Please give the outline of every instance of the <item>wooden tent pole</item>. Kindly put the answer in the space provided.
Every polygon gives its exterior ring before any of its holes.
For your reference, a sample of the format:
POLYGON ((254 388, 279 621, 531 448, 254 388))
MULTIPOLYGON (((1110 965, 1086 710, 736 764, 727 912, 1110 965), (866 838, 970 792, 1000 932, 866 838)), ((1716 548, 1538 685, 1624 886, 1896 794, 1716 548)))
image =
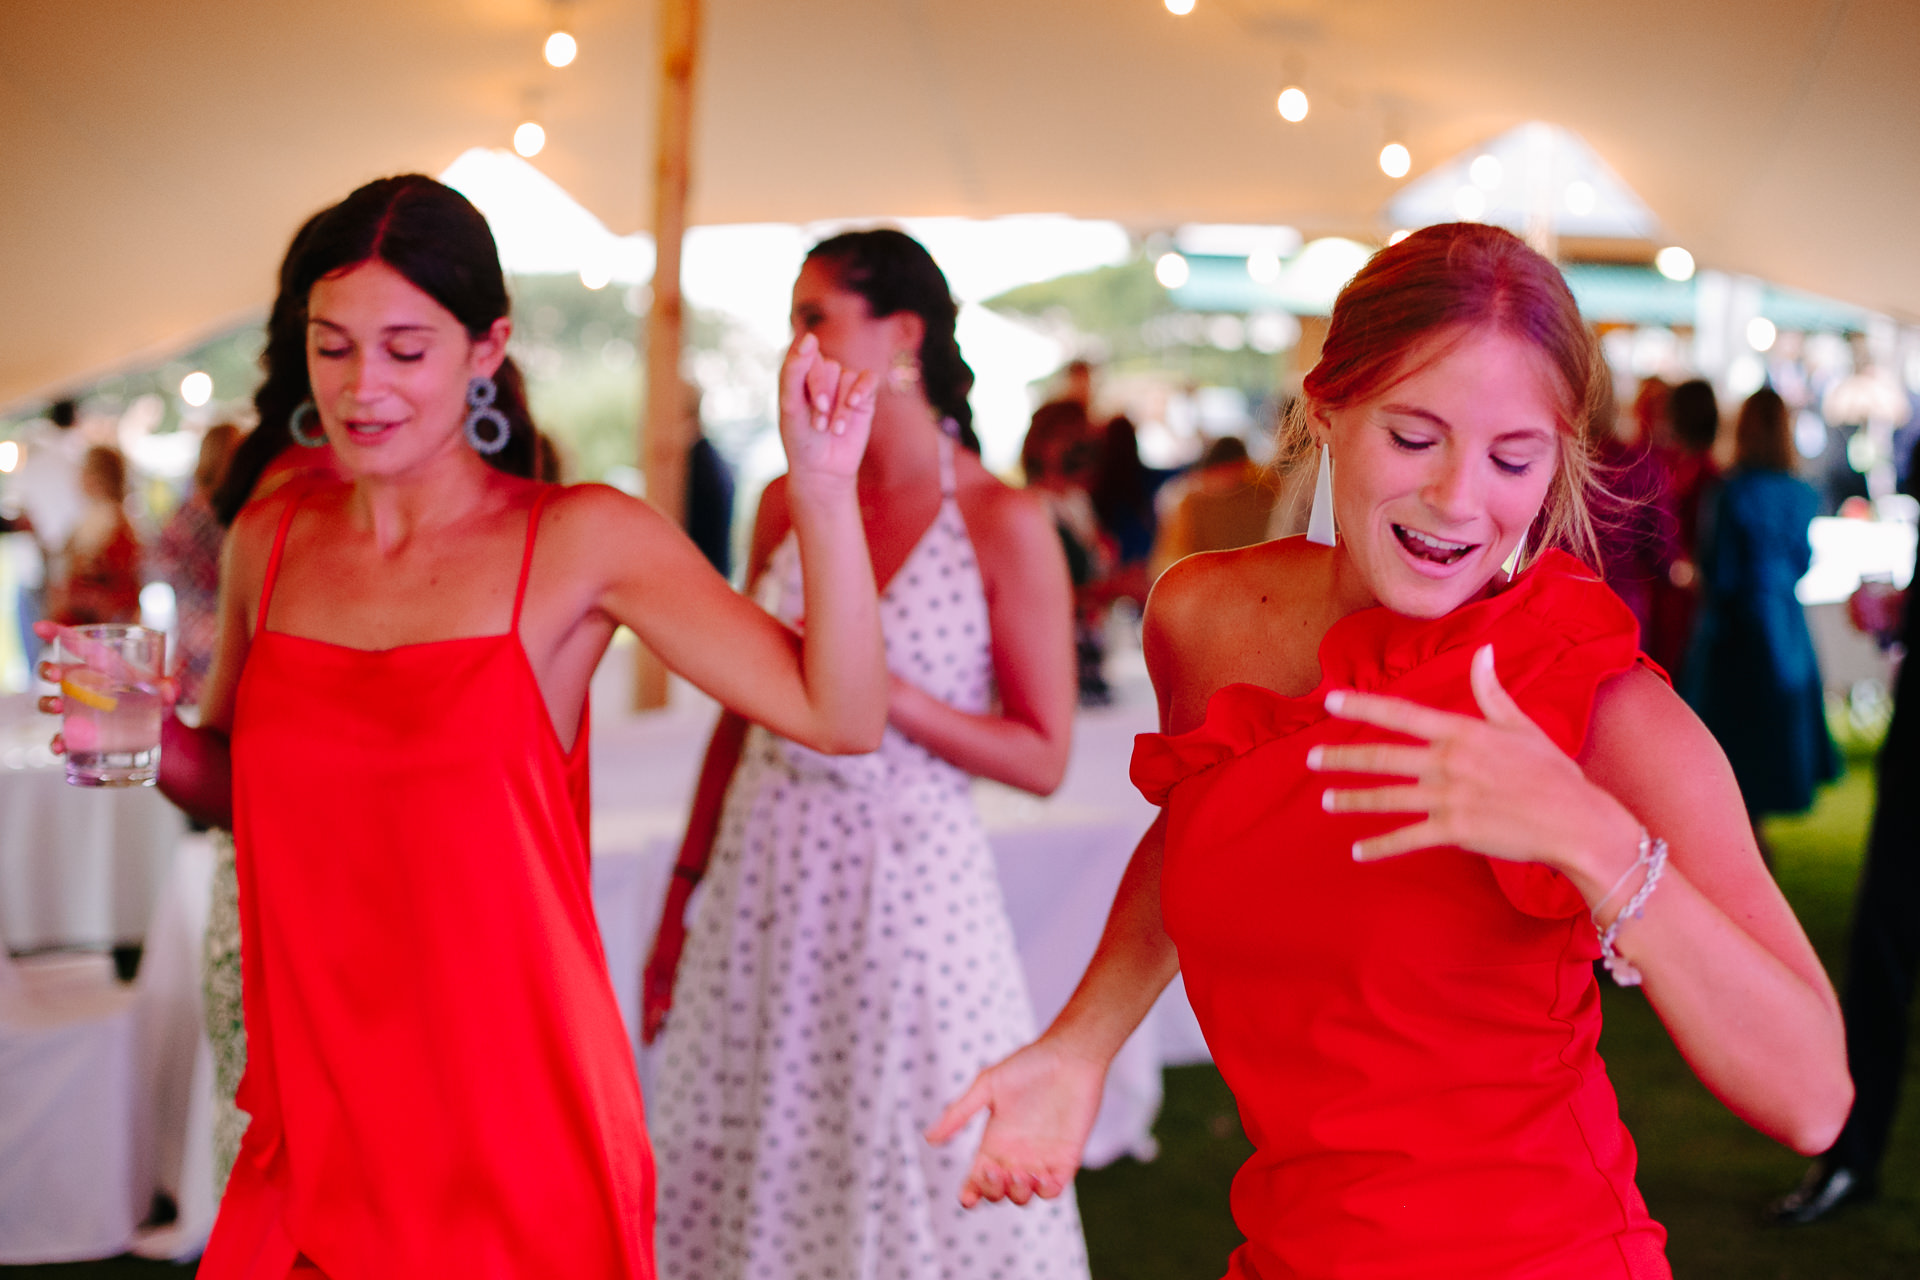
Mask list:
MULTIPOLYGON (((689 413, 681 375, 684 316, 681 288, 681 259, 690 177, 690 152, 693 97, 698 58, 701 0, 660 0, 660 72, 656 130, 655 193, 653 227, 657 252, 647 324, 646 405, 638 443, 648 500, 667 517, 684 527, 687 458, 697 426, 689 413)), ((657 709, 666 706, 667 672, 658 658, 643 645, 639 647, 634 686, 635 710, 657 709)))

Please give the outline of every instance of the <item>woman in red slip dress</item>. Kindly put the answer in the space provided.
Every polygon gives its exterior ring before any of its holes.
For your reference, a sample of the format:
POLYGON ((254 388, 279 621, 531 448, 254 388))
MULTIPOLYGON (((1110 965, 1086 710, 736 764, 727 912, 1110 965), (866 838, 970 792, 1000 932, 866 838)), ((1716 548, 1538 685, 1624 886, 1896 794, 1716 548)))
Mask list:
POLYGON ((1039 1041, 984 1073, 928 1136, 942 1142, 982 1106, 992 1111, 964 1198, 1051 1196, 1071 1177, 1112 1055, 1178 969, 1256 1150, 1234 1181, 1232 1208, 1247 1241, 1226 1263, 1230 1277, 1665 1278, 1664 1238, 1633 1184, 1635 1155, 1597 1051, 1600 1011, 1592 961, 1604 954, 1617 980, 1639 982, 1699 1077, 1748 1123, 1804 1152, 1820 1151, 1843 1121, 1849 1097, 1838 1009, 1825 975, 1755 850, 1729 767, 1701 725, 1637 653, 1633 616, 1566 547, 1590 551, 1580 433, 1598 357, 1554 267, 1501 229, 1460 223, 1423 230, 1378 254, 1342 291, 1289 442, 1295 455, 1321 454, 1309 536, 1183 560, 1154 588, 1144 634, 1164 731, 1139 740, 1133 779, 1162 809, 1122 883, 1099 950, 1073 1000, 1039 1041))
MULTIPOLYGON (((297 315, 302 338, 289 363, 270 341, 268 375, 309 384, 290 425, 298 440, 330 443, 345 484, 295 484, 241 512, 224 549, 222 646, 201 704, 208 739, 230 738, 249 1059, 239 1101, 251 1118, 200 1273, 201 1277, 652 1277, 653 1175, 632 1055, 609 985, 588 891, 585 701, 589 677, 619 622, 724 704, 826 751, 870 750, 879 740, 888 699, 874 589, 853 485, 876 389, 797 343, 782 371, 781 420, 808 591, 804 642, 730 589, 680 531, 643 504, 602 486, 547 486, 489 467, 483 452, 532 437, 516 375, 505 361, 508 301, 493 241, 482 215, 449 187, 415 175, 371 183, 307 225, 289 253, 275 316, 297 315)), ((176 775, 180 794, 220 790, 176 775)))

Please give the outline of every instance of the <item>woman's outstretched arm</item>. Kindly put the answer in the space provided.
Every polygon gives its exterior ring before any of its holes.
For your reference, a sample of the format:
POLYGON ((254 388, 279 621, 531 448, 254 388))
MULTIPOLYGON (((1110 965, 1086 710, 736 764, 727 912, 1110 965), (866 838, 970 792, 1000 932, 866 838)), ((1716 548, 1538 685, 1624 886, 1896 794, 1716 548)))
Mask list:
POLYGON ((1007 1198, 1023 1205, 1035 1195, 1054 1197, 1071 1184, 1099 1109, 1106 1073, 1113 1059, 1178 970, 1177 954, 1163 926, 1160 905, 1160 873, 1166 821, 1163 814, 1143 837, 1127 867, 1093 960, 1068 1003, 1040 1039, 981 1073, 963 1095, 951 1104, 925 1136, 936 1145, 949 1141, 983 1108, 990 1115, 961 1194, 962 1205, 1007 1198))
POLYGON ((887 684, 874 583, 854 484, 875 401, 875 379, 869 372, 856 376, 821 358, 811 334, 797 341, 781 371, 781 432, 790 462, 784 495, 805 570, 804 639, 733 590, 680 531, 654 509, 600 485, 566 489, 543 522, 542 538, 559 541, 565 562, 590 565, 594 598, 580 603, 632 628, 665 664, 742 716, 814 749, 842 754, 874 749, 884 728, 887 684))

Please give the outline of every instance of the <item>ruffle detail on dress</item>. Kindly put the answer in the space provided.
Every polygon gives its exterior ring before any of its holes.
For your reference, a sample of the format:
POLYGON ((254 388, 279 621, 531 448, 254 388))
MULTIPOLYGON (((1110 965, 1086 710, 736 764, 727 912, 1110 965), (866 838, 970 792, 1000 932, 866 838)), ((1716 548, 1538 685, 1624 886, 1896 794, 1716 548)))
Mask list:
POLYGON ((1163 806, 1173 788, 1190 777, 1325 720, 1324 695, 1337 688, 1381 692, 1429 664, 1451 656, 1464 672, 1473 651, 1490 640, 1496 641, 1496 663, 1504 686, 1570 755, 1583 743, 1594 691, 1605 680, 1640 663, 1665 676, 1637 651, 1637 623, 1631 612, 1591 569, 1564 551, 1548 550, 1504 592, 1467 604, 1438 619, 1411 618, 1377 606, 1346 616, 1329 628, 1319 647, 1321 682, 1310 694, 1292 698, 1253 684, 1229 684, 1210 695, 1202 724, 1182 734, 1138 734, 1130 772, 1133 783, 1151 803, 1163 806), (1550 706, 1528 706, 1527 687, 1550 669, 1564 686, 1550 706))

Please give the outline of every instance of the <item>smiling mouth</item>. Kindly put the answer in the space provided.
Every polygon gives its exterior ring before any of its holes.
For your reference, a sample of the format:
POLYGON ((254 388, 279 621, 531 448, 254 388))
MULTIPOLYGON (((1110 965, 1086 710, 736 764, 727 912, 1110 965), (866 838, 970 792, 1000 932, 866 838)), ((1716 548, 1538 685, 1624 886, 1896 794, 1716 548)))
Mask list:
POLYGON ((1403 547, 1416 558, 1436 564, 1447 565, 1453 564, 1475 549, 1480 544, 1452 542, 1434 537, 1395 523, 1392 527, 1395 535, 1403 547))

